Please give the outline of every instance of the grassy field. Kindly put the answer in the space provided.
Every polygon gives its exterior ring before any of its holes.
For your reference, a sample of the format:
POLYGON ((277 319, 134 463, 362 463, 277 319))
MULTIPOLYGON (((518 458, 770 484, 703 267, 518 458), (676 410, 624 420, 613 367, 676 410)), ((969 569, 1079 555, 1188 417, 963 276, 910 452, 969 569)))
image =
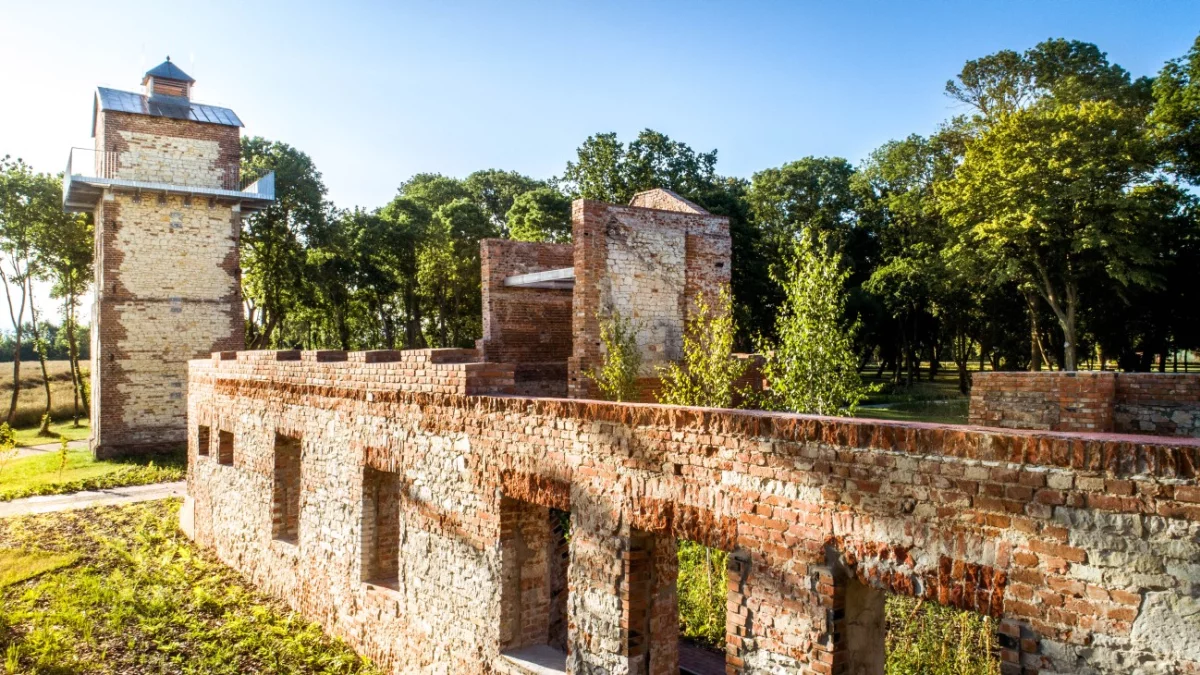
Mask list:
POLYGON ((68 450, 64 459, 58 452, 48 453, 8 460, 0 468, 0 502, 29 496, 55 494, 182 480, 186 473, 186 451, 182 447, 173 454, 124 460, 96 460, 87 448, 68 450))
MULTIPOLYGON (((45 394, 42 383, 40 365, 37 361, 21 361, 21 386, 18 398, 18 407, 11 427, 16 428, 37 427, 45 410, 45 394)), ((71 421, 73 413, 73 389, 68 361, 47 361, 47 370, 50 377, 52 406, 51 417, 56 422, 71 421)), ((13 391, 12 362, 0 362, 0 421, 6 416, 13 391)), ((88 365, 84 362, 81 366, 84 377, 88 377, 88 365)), ((88 413, 81 411, 84 417, 88 413)))
POLYGON ((0 520, 0 571, 12 569, 10 586, 0 589, 0 652, 8 673, 94 673, 105 675, 132 673, 212 673, 367 674, 379 672, 346 647, 280 604, 254 591, 245 580, 204 551, 197 549, 177 529, 178 500, 148 503, 0 520), (40 575, 20 581, 21 569, 40 575))

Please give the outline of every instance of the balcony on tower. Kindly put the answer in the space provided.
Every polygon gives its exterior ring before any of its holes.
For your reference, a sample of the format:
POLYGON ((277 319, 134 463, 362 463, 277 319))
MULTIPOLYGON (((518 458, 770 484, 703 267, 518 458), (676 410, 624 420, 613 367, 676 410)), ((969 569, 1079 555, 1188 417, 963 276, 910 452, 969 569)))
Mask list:
POLYGON ((261 210, 274 202, 274 172, 240 166, 240 129, 243 123, 231 109, 191 101, 194 80, 168 60, 144 74, 142 93, 98 87, 94 102, 92 135, 96 140, 94 149, 71 148, 64 180, 64 210, 92 212, 106 191, 205 198, 236 204, 241 212, 261 210))

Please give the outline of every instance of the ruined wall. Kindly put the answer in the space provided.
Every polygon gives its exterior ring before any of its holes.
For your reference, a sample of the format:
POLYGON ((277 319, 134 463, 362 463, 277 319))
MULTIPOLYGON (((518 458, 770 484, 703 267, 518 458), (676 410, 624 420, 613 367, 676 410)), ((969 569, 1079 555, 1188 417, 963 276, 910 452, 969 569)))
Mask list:
POLYGON ((641 202, 661 205, 675 204, 675 210, 621 206, 580 199, 572 205, 575 279, 573 330, 575 338, 569 366, 569 390, 571 397, 586 398, 595 396, 595 384, 584 374, 603 362, 603 348, 600 338, 600 320, 615 312, 635 323, 642 360, 642 400, 652 400, 658 381, 656 368, 681 358, 683 331, 696 295, 701 292, 713 300, 720 291, 728 288, 730 249, 728 218, 693 212, 690 202, 671 202, 670 192, 652 191, 641 198, 641 202))
POLYGON ((1122 373, 1117 376, 1114 404, 1114 427, 1117 432, 1200 437, 1200 375, 1164 373, 1122 373))
POLYGON ((972 424, 1009 428, 1130 433, 1200 437, 1200 375, 1163 373, 1063 372, 994 372, 973 374, 969 417, 972 424))
POLYGON ((504 280, 510 276, 572 267, 573 263, 572 245, 488 239, 481 242, 481 258, 483 334, 479 347, 486 361, 515 364, 517 392, 525 395, 563 397, 567 395, 567 359, 571 356, 572 336, 572 289, 504 287, 504 280))
POLYGON ((1200 441, 970 428, 741 411, 475 395, 484 383, 437 391, 425 388, 424 362, 373 361, 358 353, 332 362, 322 353, 256 352, 192 362, 188 393, 190 450, 187 500, 182 516, 201 545, 392 672, 523 673, 501 650, 508 645, 550 639, 540 584, 552 577, 543 547, 552 539, 542 517, 552 509, 570 510, 567 673, 670 672, 675 662, 671 552, 677 537, 731 550, 727 661, 730 673, 868 673, 881 650, 882 618, 868 590, 906 594, 999 617, 1004 673, 1195 673, 1200 667, 1200 441), (364 547, 374 550, 378 505, 364 485, 374 471, 392 475, 398 513, 394 579, 364 580, 364 547), (280 439, 300 439, 300 524, 295 542, 276 539, 272 527, 280 439), (202 436, 215 444, 224 431, 233 435, 233 457, 223 465, 216 449, 195 447, 202 436))

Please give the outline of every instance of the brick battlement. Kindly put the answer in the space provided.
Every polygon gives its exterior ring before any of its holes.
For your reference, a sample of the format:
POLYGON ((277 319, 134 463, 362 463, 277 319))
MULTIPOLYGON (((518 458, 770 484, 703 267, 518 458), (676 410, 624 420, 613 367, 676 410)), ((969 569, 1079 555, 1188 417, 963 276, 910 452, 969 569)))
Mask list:
POLYGON ((183 519, 199 543, 393 672, 524 672, 512 653, 531 647, 561 650, 567 672, 677 672, 674 550, 680 537, 729 551, 728 672, 872 672, 883 651, 883 594, 909 595, 998 617, 1005 673, 1129 672, 1130 663, 1176 673, 1200 670, 1200 626, 1195 622, 1196 560, 1200 553, 1200 440, 898 423, 787 414, 473 394, 491 385, 445 373, 490 373, 481 380, 512 378, 504 364, 436 363, 441 358, 471 358, 420 349, 373 362, 375 352, 267 352, 192 361, 189 388, 189 484, 183 519), (557 511, 570 511, 570 538, 565 537, 557 511))

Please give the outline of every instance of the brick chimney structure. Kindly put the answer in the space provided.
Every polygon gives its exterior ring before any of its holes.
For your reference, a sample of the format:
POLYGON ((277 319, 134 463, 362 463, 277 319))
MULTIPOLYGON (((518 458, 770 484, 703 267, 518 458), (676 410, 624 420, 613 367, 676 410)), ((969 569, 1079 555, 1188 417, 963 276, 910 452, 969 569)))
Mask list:
POLYGON ((93 112, 94 149, 72 149, 64 182, 64 209, 95 214, 95 296, 92 319, 92 451, 99 458, 152 452, 185 442, 187 361, 215 352, 245 348, 238 245, 241 215, 270 205, 274 198, 274 174, 246 177, 240 173, 240 119, 231 110, 192 101, 194 80, 168 59, 144 74, 141 93, 97 88, 93 112))

